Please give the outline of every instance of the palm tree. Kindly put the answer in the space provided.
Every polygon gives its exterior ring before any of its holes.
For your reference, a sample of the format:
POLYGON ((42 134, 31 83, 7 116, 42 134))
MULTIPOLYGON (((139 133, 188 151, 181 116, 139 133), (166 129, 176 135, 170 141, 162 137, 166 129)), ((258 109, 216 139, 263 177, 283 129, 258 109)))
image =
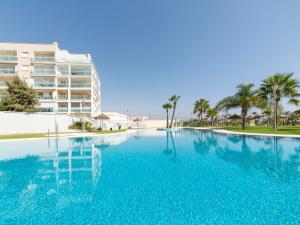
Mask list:
POLYGON ((171 102, 172 102, 173 109, 172 116, 169 128, 172 128, 173 120, 174 120, 175 112, 178 100, 180 99, 180 96, 173 95, 169 100, 171 102))
POLYGON ((173 106, 169 103, 166 103, 162 105, 163 109, 165 109, 167 114, 167 119, 166 128, 170 127, 169 126, 169 109, 173 108, 171 107, 173 106))
POLYGON ((254 85, 251 83, 249 84, 241 84, 237 86, 237 91, 235 95, 227 97, 218 102, 216 108, 220 110, 224 109, 226 110, 236 108, 241 108, 242 124, 242 129, 245 129, 246 125, 246 119, 248 112, 251 107, 255 106, 256 102, 256 91, 253 90, 254 85))
POLYGON ((207 111, 207 116, 211 118, 211 127, 213 127, 215 118, 217 117, 218 113, 218 112, 217 108, 209 108, 207 111))
POLYGON ((285 97, 289 99, 289 103, 293 104, 298 105, 299 101, 297 98, 300 96, 298 91, 299 85, 299 81, 293 78, 293 73, 277 73, 277 74, 270 76, 264 80, 263 80, 259 90, 258 96, 263 99, 267 100, 271 97, 273 99, 274 103, 274 129, 275 131, 278 127, 278 123, 277 119, 278 115, 278 106, 282 98, 285 97))
POLYGON ((203 126, 203 115, 209 107, 209 102, 205 99, 201 99, 197 100, 194 104, 194 108, 193 112, 194 114, 198 114, 199 119, 200 123, 200 126, 203 126))

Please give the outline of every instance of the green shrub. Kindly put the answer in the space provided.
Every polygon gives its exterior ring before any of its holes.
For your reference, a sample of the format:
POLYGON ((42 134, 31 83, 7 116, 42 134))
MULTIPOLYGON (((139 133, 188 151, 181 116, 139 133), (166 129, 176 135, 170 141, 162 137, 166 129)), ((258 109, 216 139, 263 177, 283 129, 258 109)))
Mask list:
POLYGON ((69 126, 69 129, 82 130, 84 124, 84 129, 89 130, 93 129, 92 128, 92 123, 87 121, 85 122, 79 121, 77 121, 75 122, 69 126))

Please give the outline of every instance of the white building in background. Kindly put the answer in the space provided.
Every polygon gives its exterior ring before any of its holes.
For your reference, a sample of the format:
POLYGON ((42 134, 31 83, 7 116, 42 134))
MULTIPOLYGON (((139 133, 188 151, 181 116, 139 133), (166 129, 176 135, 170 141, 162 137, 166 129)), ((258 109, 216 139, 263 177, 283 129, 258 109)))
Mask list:
POLYGON ((95 67, 89 54, 72 54, 65 50, 59 49, 58 44, 55 42, 51 44, 34 44, 12 43, 0 43, 0 98, 5 94, 7 86, 5 82, 11 80, 17 76, 28 83, 36 92, 40 102, 39 111, 44 112, 55 112, 65 114, 69 114, 84 113, 88 115, 93 115, 98 114, 101 110, 101 103, 100 80, 95 67))

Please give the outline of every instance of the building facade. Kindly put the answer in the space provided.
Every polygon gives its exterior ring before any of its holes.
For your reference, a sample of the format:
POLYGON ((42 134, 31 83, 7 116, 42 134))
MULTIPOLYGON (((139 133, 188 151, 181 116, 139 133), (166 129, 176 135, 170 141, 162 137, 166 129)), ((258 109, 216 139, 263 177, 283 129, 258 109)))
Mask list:
POLYGON ((79 114, 84 113, 92 116, 101 112, 101 91, 100 80, 95 67, 89 54, 72 54, 65 50, 59 49, 58 44, 55 42, 51 44, 34 44, 12 43, 0 43, 0 98, 6 93, 6 81, 12 80, 15 76, 19 76, 23 80, 27 82, 29 86, 35 90, 39 101, 39 112, 51 112, 73 114, 79 114))

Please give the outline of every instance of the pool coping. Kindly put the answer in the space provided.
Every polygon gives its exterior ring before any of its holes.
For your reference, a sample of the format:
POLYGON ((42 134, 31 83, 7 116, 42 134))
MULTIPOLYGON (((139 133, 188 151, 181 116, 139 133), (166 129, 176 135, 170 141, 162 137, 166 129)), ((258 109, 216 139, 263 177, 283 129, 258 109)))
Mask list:
POLYGON ((3 142, 10 142, 21 141, 25 141, 40 140, 47 139, 61 138, 65 139, 66 138, 72 138, 91 137, 108 136, 115 135, 132 133, 136 131, 135 129, 129 129, 131 130, 123 131, 124 132, 106 133, 103 134, 99 133, 81 133, 63 134, 59 134, 57 137, 54 135, 53 134, 48 137, 49 136, 44 137, 28 138, 18 138, 4 139, 0 139, 0 143, 3 142))
POLYGON ((224 130, 226 129, 218 129, 212 128, 214 129, 209 129, 216 133, 234 134, 241 135, 259 136, 278 137, 285 137, 296 138, 300 138, 300 135, 296 135, 280 134, 272 134, 256 133, 239 132, 224 130))

